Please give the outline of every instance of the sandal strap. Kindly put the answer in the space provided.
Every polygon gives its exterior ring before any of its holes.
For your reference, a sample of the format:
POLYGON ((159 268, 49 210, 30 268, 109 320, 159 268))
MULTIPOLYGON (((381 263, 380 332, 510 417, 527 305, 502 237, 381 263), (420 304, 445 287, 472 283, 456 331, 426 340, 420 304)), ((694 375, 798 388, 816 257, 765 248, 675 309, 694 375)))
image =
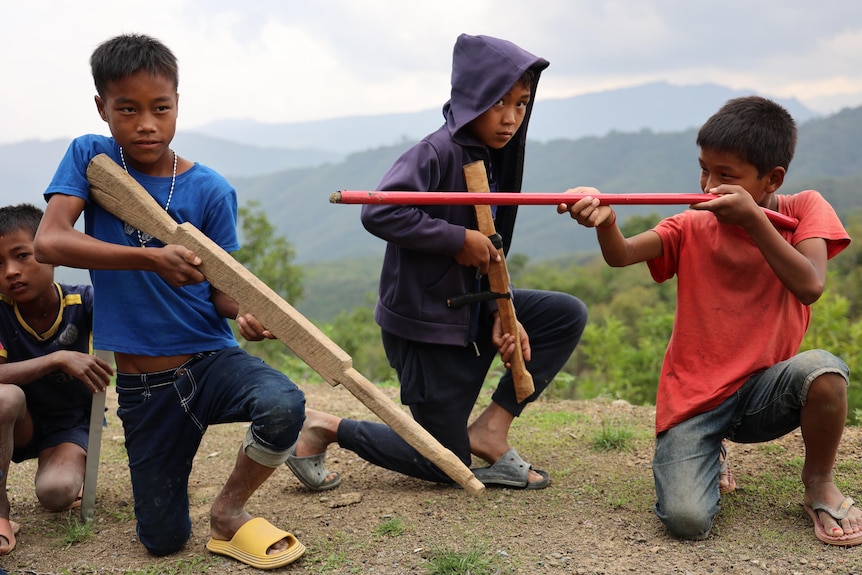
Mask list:
POLYGON ((843 520, 853 506, 855 502, 852 498, 846 497, 836 510, 823 503, 815 503, 811 505, 811 508, 816 511, 823 511, 829 514, 834 519, 837 521, 843 520))
POLYGON ((719 469, 720 473, 725 473, 728 468, 728 450, 724 439, 720 444, 720 450, 719 461, 720 465, 719 469))

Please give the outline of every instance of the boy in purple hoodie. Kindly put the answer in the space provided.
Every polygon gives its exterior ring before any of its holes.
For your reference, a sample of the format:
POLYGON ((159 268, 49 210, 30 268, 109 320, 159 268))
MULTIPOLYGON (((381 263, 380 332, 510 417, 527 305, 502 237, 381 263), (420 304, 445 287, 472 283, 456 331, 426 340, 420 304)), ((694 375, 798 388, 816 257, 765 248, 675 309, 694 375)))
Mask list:
MULTIPOLYGON (((495 299, 455 309, 446 306, 452 296, 488 290, 487 270, 497 251, 490 239, 478 231, 474 209, 470 206, 363 205, 361 217, 366 229, 387 242, 375 313, 388 359, 399 376, 402 402, 410 407, 414 419, 469 466, 473 454, 491 465, 473 470, 485 484, 534 489, 547 487, 550 476, 523 461, 508 441, 508 431, 515 417, 546 388, 566 362, 579 341, 587 319, 586 306, 569 294, 530 290, 513 290, 513 300, 519 322, 523 355, 534 380, 535 392, 522 403, 516 401, 511 371, 505 370, 489 405, 471 424, 467 422, 497 352, 507 365, 514 351, 515 336, 503 332, 495 299)), ((378 190, 466 191, 463 166, 483 159, 492 191, 520 193, 527 129, 539 78, 548 62, 503 39, 462 34, 454 46, 451 97, 443 108, 445 124, 404 153, 384 176, 378 190)), ((317 490, 335 487, 340 481, 338 474, 328 472, 323 463, 326 447, 333 442, 382 467, 430 481, 449 483, 450 479, 383 424, 343 419, 308 409, 298 444, 286 463, 306 486, 317 490)), ((496 229, 503 239, 504 253, 509 253, 517 206, 501 206, 494 208, 496 229)))

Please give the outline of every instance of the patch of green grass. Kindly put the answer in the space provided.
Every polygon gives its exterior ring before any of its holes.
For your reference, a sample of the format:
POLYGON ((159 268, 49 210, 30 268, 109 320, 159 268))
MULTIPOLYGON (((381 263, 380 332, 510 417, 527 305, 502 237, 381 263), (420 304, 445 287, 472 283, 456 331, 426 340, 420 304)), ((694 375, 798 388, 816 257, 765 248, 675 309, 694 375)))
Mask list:
POLYGON ((777 443, 765 443, 757 445, 757 449, 761 451, 766 454, 773 455, 778 455, 784 453, 787 451, 785 447, 777 443))
POLYGON ((801 468, 801 466, 790 466, 777 469, 764 469, 762 473, 754 478, 751 485, 745 485, 746 491, 755 491, 775 500, 782 501, 792 500, 799 493, 802 486, 799 472, 801 468))
POLYGON ((611 423, 604 421, 600 430, 594 434, 591 444, 593 449, 597 451, 627 451, 633 449, 633 443, 635 436, 634 430, 630 427, 619 422, 611 423))
POLYGON ((434 547, 426 558, 424 567, 429 575, 492 575, 500 572, 500 568, 494 560, 484 550, 477 548, 471 549, 465 552, 457 552, 447 548, 434 547))
POLYGON ((757 527, 759 531, 772 528, 777 531, 767 535, 777 540, 788 535, 779 526, 781 521, 789 519, 789 524, 797 524, 804 519, 801 506, 803 486, 800 478, 801 462, 792 458, 786 461, 782 460, 772 467, 764 468, 757 474, 745 477, 736 476, 744 495, 733 493, 721 498, 721 512, 718 517, 719 525, 729 525, 739 522, 750 524, 755 528, 750 518, 762 516, 764 510, 768 510, 772 519, 757 527))
POLYGON ((402 534, 406 529, 406 527, 401 519, 396 516, 384 516, 384 521, 374 527, 373 531, 374 535, 379 537, 388 536, 394 537, 402 534))
POLYGON ((66 514, 66 522, 62 534, 62 545, 68 548, 73 545, 87 540, 93 537, 94 533, 94 527, 92 521, 82 522, 78 521, 78 515, 75 511, 66 514))
POLYGON ((134 509, 132 505, 126 505, 126 506, 104 510, 99 509, 99 512, 106 512, 113 520, 120 522, 129 522, 135 520, 134 509))
POLYGON ((592 494, 582 489, 581 491, 584 496, 603 497, 609 507, 613 510, 625 509, 634 510, 651 510, 655 502, 655 494, 654 485, 651 475, 635 473, 626 469, 618 469, 614 465, 615 471, 611 473, 604 473, 602 483, 596 486, 596 490, 592 494))
MULTIPOLYGON (((540 431, 556 431, 561 427, 582 425, 589 423, 589 418, 586 414, 564 411, 544 411, 540 412, 531 412, 524 416, 529 420, 529 424, 539 428, 540 431)), ((516 419, 516 424, 519 423, 516 419)))
POLYGON ((862 465, 859 461, 853 460, 837 461, 834 467, 835 472, 834 476, 834 480, 838 488, 846 495, 851 495, 858 500, 860 475, 862 475, 862 465))
POLYGON ((578 487, 577 492, 585 497, 596 497, 600 495, 601 491, 597 486, 590 482, 584 482, 578 487))
MULTIPOLYGON (((344 550, 339 550, 331 549, 315 559, 316 567, 315 572, 322 573, 335 572, 348 564, 349 562, 347 554, 344 550)), ((307 559, 305 564, 308 564, 307 559)))
POLYGON ((306 570, 316 573, 351 572, 356 572, 356 566, 352 564, 352 556, 362 556, 355 551, 362 548, 364 544, 358 542, 341 532, 336 532, 330 537, 316 542, 309 547, 309 552, 304 556, 303 561, 306 570))
POLYGON ((851 474, 858 474, 862 469, 862 465, 859 461, 853 460, 845 460, 836 462, 834 469, 838 472, 846 473, 851 474))

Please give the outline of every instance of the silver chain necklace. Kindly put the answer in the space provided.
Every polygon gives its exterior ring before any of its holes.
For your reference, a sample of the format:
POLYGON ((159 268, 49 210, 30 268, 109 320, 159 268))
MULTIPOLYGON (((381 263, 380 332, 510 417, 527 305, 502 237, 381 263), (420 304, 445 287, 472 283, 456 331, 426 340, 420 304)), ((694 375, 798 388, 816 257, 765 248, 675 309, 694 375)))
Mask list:
MULTIPOLYGON (((138 240, 141 247, 146 247, 149 241, 153 239, 153 236, 134 228, 128 224, 124 222, 124 228, 127 234, 131 234, 133 231, 137 233, 138 240)), ((164 209, 167 212, 171 202, 172 196, 174 192, 177 172, 177 156, 176 152, 172 150, 173 154, 173 167, 171 183, 168 197, 164 209)), ((123 168, 127 173, 129 172, 124 155, 123 148, 119 146, 119 152, 123 168)))

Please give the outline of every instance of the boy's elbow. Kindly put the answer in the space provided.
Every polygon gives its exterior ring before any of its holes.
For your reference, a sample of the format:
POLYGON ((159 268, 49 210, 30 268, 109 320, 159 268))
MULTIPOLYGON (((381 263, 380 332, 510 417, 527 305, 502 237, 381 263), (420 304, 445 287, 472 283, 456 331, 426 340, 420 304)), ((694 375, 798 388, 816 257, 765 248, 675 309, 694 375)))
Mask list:
POLYGON ((823 292, 823 288, 818 290, 813 290, 800 293, 797 293, 796 296, 803 305, 809 306, 813 304, 818 301, 821 296, 823 292))
POLYGON ((622 254, 611 251, 603 251, 602 254, 605 261, 610 267, 618 268, 623 267, 630 265, 626 254, 622 254))
POLYGON ((38 261, 47 263, 48 252, 44 238, 40 238, 38 232, 34 239, 33 249, 34 251, 34 256, 38 261))
POLYGON ((797 289, 792 290, 795 297, 804 305, 809 306, 815 303, 822 295, 825 289, 825 281, 816 281, 803 286, 797 286, 797 289))
POLYGON ((37 233, 34 239, 34 256, 36 260, 42 263, 58 265, 55 244, 48 234, 36 232, 37 233))
POLYGON ((360 213, 360 221, 363 226, 367 231, 371 231, 374 225, 374 215, 373 211, 367 209, 367 206, 363 206, 363 207, 360 213))
POLYGON ((378 237, 383 237, 386 229, 387 216, 387 212, 381 209, 388 206, 371 206, 367 205, 363 207, 360 216, 360 222, 366 231, 378 237))

